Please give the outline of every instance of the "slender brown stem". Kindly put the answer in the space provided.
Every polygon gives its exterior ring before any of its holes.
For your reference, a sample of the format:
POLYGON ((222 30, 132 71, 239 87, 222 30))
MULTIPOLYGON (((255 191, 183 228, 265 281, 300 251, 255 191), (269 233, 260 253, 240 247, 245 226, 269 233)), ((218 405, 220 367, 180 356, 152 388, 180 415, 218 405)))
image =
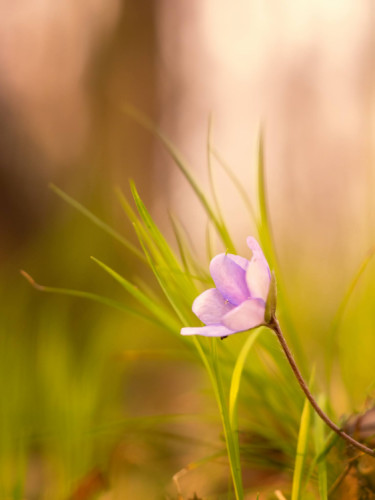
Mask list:
POLYGON ((322 410, 318 405, 311 393, 298 368, 291 352, 282 333, 280 326, 275 316, 274 316, 268 326, 274 331, 278 339, 290 365, 297 380, 307 398, 316 412, 329 427, 342 438, 358 449, 371 456, 375 457, 375 450, 371 449, 357 441, 347 434, 334 423, 322 410))

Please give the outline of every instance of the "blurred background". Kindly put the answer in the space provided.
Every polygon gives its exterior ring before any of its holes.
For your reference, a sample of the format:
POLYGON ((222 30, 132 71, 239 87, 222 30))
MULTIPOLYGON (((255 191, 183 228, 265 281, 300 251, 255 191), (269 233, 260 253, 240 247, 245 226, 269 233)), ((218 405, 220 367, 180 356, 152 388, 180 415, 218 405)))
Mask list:
MULTIPOLYGON (((0 229, 1 293, 0 382, 3 401, 0 410, 0 449, 1 499, 23 490, 29 499, 67 497, 86 475, 93 485, 108 482, 101 473, 113 459, 122 470, 127 498, 152 498, 197 451, 168 436, 152 447, 146 439, 148 424, 130 424, 124 441, 124 430, 109 424, 120 418, 200 411, 209 403, 195 392, 202 372, 185 361, 128 360, 131 350, 181 347, 166 334, 135 323, 122 314, 82 301, 35 292, 18 273, 24 268, 41 284, 92 291, 122 299, 121 291, 89 261, 90 254, 100 258, 129 279, 149 277, 117 243, 58 198, 47 186, 53 182, 133 241, 137 240, 113 192, 117 186, 129 195, 128 179, 134 179, 141 195, 167 236, 172 240, 168 209, 177 214, 190 234, 199 257, 206 262, 205 228, 199 203, 158 141, 123 112, 126 103, 146 113, 182 151, 203 188, 208 188, 207 139, 209 116, 213 119, 213 144, 247 189, 250 199, 254 199, 256 146, 260 128, 264 131, 268 194, 274 236, 296 326, 308 355, 321 364, 320 343, 348 284, 374 242, 375 67, 374 6, 372 2, 275 1, 239 0, 230 4, 222 0, 149 0, 95 0, 58 2, 53 1, 0 2, 0 229), (95 422, 105 430, 87 433, 95 422)), ((344 330, 340 357, 352 360, 338 377, 333 400, 340 414, 361 407, 373 381, 372 369, 374 348, 372 310, 373 284, 374 268, 372 264, 359 289, 347 317, 352 329, 344 330), (360 346, 348 345, 354 328, 365 337, 360 346), (355 382, 351 363, 357 363, 355 382)), ((255 231, 235 190, 229 186, 224 173, 214 163, 216 183, 225 218, 240 251, 245 252, 245 237, 255 231)), ((89 498, 85 492, 74 498, 89 498)))

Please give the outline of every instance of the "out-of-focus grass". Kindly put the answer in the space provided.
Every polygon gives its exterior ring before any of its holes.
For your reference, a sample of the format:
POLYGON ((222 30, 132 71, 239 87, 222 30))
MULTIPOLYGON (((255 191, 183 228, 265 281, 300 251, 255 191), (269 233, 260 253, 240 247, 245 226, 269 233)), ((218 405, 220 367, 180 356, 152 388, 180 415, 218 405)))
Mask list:
MULTIPOLYGON (((112 308, 83 299, 39 293, 25 283, 11 262, 9 273, 3 272, 1 311, 0 387, 2 398, 0 413, 0 498, 62 498, 67 497, 90 471, 98 469, 106 479, 102 484, 108 487, 111 458, 125 439, 129 447, 116 462, 126 464, 142 478, 146 477, 161 490, 171 478, 177 467, 167 463, 170 459, 166 449, 175 448, 178 439, 171 429, 171 436, 162 438, 166 426, 174 428, 181 417, 162 418, 163 411, 168 415, 179 412, 168 407, 169 398, 177 394, 177 383, 161 391, 156 385, 165 377, 166 363, 173 367, 175 358, 183 367, 192 362, 187 350, 181 348, 181 342, 167 341, 163 330, 112 308), (160 470, 150 471, 154 465, 151 454, 156 454, 160 470), (160 408, 156 402, 150 404, 155 388, 159 396, 160 408), (136 377, 142 369, 150 373, 150 379, 136 377), (149 418, 146 426, 135 418, 138 414, 149 418), (147 459, 142 464, 142 452, 147 459), (155 373, 151 376, 150 365, 155 373)), ((73 212, 73 217, 56 228, 49 241, 43 240, 37 250, 40 256, 24 255, 24 266, 42 280, 94 291, 99 294, 110 295, 131 306, 132 300, 95 267, 89 256, 94 246, 98 256, 105 256, 131 277, 135 277, 134 263, 123 257, 123 247, 90 225, 73 212), (56 247, 55 238, 59 238, 61 254, 56 247), (74 235, 79 235, 74 244, 68 243, 74 235)))
MULTIPOLYGON (((195 260, 178 220, 173 219, 177 242, 176 253, 162 237, 135 187, 131 186, 135 204, 120 195, 119 202, 135 227, 140 244, 135 253, 116 231, 114 240, 77 214, 67 222, 59 224, 25 259, 25 268, 41 284, 86 290, 115 300, 148 315, 146 319, 80 298, 42 294, 4 272, 1 292, 0 409, 0 497, 5 498, 68 498, 74 491, 77 499, 91 498, 107 490, 124 498, 163 498, 167 491, 171 498, 192 496, 195 491, 205 498, 228 498, 228 454, 238 500, 242 498, 241 478, 249 498, 258 491, 271 498, 277 488, 293 498, 324 498, 347 461, 345 444, 336 440, 332 450, 326 447, 330 433, 312 415, 273 334, 262 328, 253 343, 251 331, 221 341, 180 337, 180 326, 199 324, 190 309, 195 295, 210 285, 206 265, 195 260), (93 476, 94 492, 85 486, 93 476)), ((298 290, 286 289, 288 270, 278 261, 270 227, 271 214, 266 196, 266 180, 262 155, 258 164, 260 216, 256 223, 266 254, 276 269, 279 286, 278 314, 305 373, 310 376, 313 364, 318 368, 313 392, 327 395, 326 408, 337 422, 341 416, 370 407, 375 385, 372 356, 375 351, 372 314, 374 264, 371 260, 340 310, 344 295, 330 298, 332 315, 319 317, 313 304, 304 302, 298 290), (326 376, 327 351, 332 377, 326 376), (298 327, 309 323, 308 333, 298 327)), ((159 131, 160 136, 200 199, 225 248, 235 246, 222 217, 202 192, 175 148, 159 131)), ((306 277, 319 267, 312 263, 306 277)))

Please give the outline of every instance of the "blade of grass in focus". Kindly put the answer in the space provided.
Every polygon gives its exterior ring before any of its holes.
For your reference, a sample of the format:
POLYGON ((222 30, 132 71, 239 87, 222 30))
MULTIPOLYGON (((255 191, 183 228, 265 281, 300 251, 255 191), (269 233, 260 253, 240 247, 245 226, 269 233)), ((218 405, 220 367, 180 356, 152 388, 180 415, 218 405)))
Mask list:
MULTIPOLYGON (((315 413, 314 418, 314 436, 315 452, 317 457, 321 456, 324 452, 326 447, 326 443, 325 434, 326 427, 323 421, 315 413)), ((325 457, 323 457, 317 462, 318 474, 318 483, 320 498, 320 500, 328 500, 327 475, 327 466, 325 457)), ((321 408, 324 412, 326 409, 326 402, 325 397, 321 396, 316 399, 318 403, 321 408)))
POLYGON ((241 380, 242 374, 244 369, 245 363, 249 353, 261 332, 261 329, 257 329, 259 330, 250 332, 246 341, 243 345, 237 358, 235 366, 233 370, 230 388, 229 403, 229 415, 230 423, 233 430, 237 427, 237 416, 236 412, 237 408, 237 402, 241 380))
POLYGON ((38 284, 27 272, 21 270, 20 273, 35 289, 47 293, 64 295, 91 300, 124 312, 141 318, 156 324, 160 327, 164 327, 164 324, 156 321, 153 317, 148 315, 144 311, 140 311, 115 300, 96 294, 89 292, 77 290, 54 287, 50 287, 38 284))
MULTIPOLYGON (((300 423, 300 427, 297 445, 294 471, 293 476, 292 491, 291 500, 299 500, 303 499, 302 492, 302 487, 305 465, 309 444, 309 438, 311 430, 311 417, 312 411, 310 403, 306 397, 304 404, 300 423)), ((311 380, 309 385, 311 386, 311 380)))
POLYGON ((217 342, 221 342, 218 338, 211 339, 211 358, 214 378, 213 380, 213 384, 221 416, 227 448, 228 456, 232 477, 236 500, 242 500, 244 496, 242 481, 241 461, 240 459, 238 435, 235 429, 231 425, 228 404, 224 392, 222 380, 222 376, 220 368, 219 361, 217 354, 217 342))
POLYGON ((188 242, 186 242, 186 232, 182 229, 182 225, 178 218, 172 214, 170 214, 171 223, 176 240, 178 245, 181 261, 185 272, 191 279, 200 281, 207 285, 211 285, 212 279, 208 272, 201 266, 196 258, 194 258, 188 242))
POLYGON ((234 452, 236 455, 236 461, 238 465, 240 475, 241 473, 241 460, 239 446, 238 426, 237 419, 237 402, 242 373, 244 368, 245 362, 250 351, 261 331, 259 328, 258 331, 254 331, 250 333, 238 356, 232 375, 230 386, 229 394, 228 423, 233 439, 234 452))
POLYGON ((151 313, 156 318, 160 321, 162 325, 172 332, 175 333, 179 331, 179 326, 177 322, 175 322, 169 313, 161 308, 159 304, 155 304, 150 298, 137 288, 134 285, 108 266, 103 263, 94 257, 91 257, 92 260, 106 271, 110 275, 131 295, 151 313))

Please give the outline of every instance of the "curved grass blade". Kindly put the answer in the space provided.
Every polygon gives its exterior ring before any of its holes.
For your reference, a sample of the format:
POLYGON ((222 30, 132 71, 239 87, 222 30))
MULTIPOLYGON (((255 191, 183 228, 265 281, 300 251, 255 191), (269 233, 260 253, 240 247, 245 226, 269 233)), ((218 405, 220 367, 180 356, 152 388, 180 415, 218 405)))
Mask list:
POLYGON ((175 238, 177 243, 182 264, 184 271, 186 275, 191 276, 191 272, 188 261, 186 246, 184 243, 178 227, 177 222, 171 213, 169 213, 169 217, 175 238))
POLYGON ((157 303, 152 300, 140 290, 115 271, 94 257, 90 258, 110 275, 131 295, 151 313, 153 317, 157 318, 165 328, 174 333, 179 332, 181 326, 174 319, 169 312, 168 312, 157 303))
POLYGON ((226 227, 220 220, 198 184, 186 163, 181 154, 173 144, 155 124, 145 115, 138 110, 128 105, 123 107, 123 111, 132 118, 139 124, 156 136, 157 136, 173 159, 180 170, 192 188, 205 210, 208 216, 212 221, 225 246, 229 248, 231 252, 235 252, 235 247, 226 227))
MULTIPOLYGON (((310 403, 306 397, 304 404, 300 422, 300 428, 298 438, 294 471, 291 500, 299 500, 303 498, 301 495, 304 470, 308 450, 310 429, 312 409, 310 403)), ((309 384, 311 386, 311 379, 309 384)))
POLYGON ((151 234, 152 240, 157 246, 164 260, 168 265, 168 267, 172 267, 178 269, 181 267, 174 253, 167 242, 159 229, 153 220, 140 197, 135 185, 134 182, 131 181, 130 185, 132 194, 138 211, 141 218, 147 228, 151 234))
POLYGON ((229 394, 228 422, 230 431, 233 437, 233 445, 236 464, 238 464, 240 477, 241 477, 241 471, 240 466, 241 462, 239 446, 237 423, 237 403, 241 379, 242 374, 247 356, 259 335, 261 330, 259 330, 250 334, 241 350, 236 362, 232 375, 229 394))
POLYGON ((183 312, 177 303, 173 294, 170 289, 167 283, 163 279, 151 257, 150 253, 149 253, 140 233, 138 225, 135 225, 135 229, 141 245, 145 254, 147 261, 155 276, 165 296, 181 322, 185 326, 189 326, 189 320, 185 316, 183 312))
POLYGON ((229 418, 232 429, 235 429, 237 426, 237 403, 238 397, 242 374, 248 354, 254 345, 257 339, 261 332, 261 329, 259 329, 250 333, 239 354, 233 371, 232 376, 229 395, 229 418))
MULTIPOLYGON (((38 284, 25 270, 21 270, 20 273, 36 290, 48 293, 64 295, 86 299, 97 302, 102 304, 139 317, 155 324, 155 319, 143 312, 130 307, 112 299, 96 294, 89 292, 77 290, 46 286, 38 284)), ((158 326, 164 326, 164 324, 157 322, 158 326)))
POLYGON ((160 286, 164 287, 164 294, 168 294, 168 299, 177 314, 181 316, 181 312, 185 311, 189 316, 191 312, 191 304, 197 294, 197 289, 190 276, 184 272, 178 259, 161 233, 138 194, 133 183, 132 188, 133 196, 143 225, 138 219, 134 224, 135 229, 140 243, 146 257, 148 263, 158 281, 160 286), (143 226, 146 226, 147 232, 145 233, 143 226), (157 251, 152 251, 155 246, 157 251), (184 293, 180 293, 183 289, 184 293))
POLYGON ((232 477, 236 500, 243 500, 244 494, 243 490, 241 466, 239 448, 238 435, 231 426, 230 421, 227 401, 224 395, 221 372, 218 361, 217 350, 217 343, 219 340, 215 338, 211 340, 212 365, 214 380, 214 385, 217 401, 221 416, 225 439, 227 447, 228 456, 232 477))
POLYGON ((68 289, 56 287, 51 287, 38 284, 30 275, 21 269, 20 274, 37 290, 46 293, 75 297, 89 300, 108 306, 146 321, 162 329, 166 328, 169 329, 165 322, 160 320, 157 318, 148 314, 144 311, 140 311, 134 308, 127 306, 120 302, 94 293, 72 289, 68 289))
POLYGON ((261 132, 259 136, 257 166, 258 184, 258 195, 259 211, 260 213, 258 225, 259 229, 259 235, 262 242, 263 250, 270 265, 273 269, 277 264, 277 260, 275 256, 271 225, 270 221, 267 197, 267 193, 265 177, 264 152, 263 137, 261 132))
POLYGON ((144 256, 141 251, 119 233, 96 216, 84 206, 75 200, 55 185, 50 183, 50 189, 62 199, 78 211, 92 222, 101 229, 114 238, 122 244, 134 255, 141 260, 145 260, 144 256))
MULTIPOLYGON (((141 222, 138 215, 132 207, 126 198, 123 194, 120 189, 116 189, 116 194, 125 213, 134 227, 138 227, 139 232, 141 233, 143 238, 147 243, 147 244, 155 258, 158 262, 163 262, 162 256, 158 248, 154 238, 151 236, 150 232, 141 222)), ((148 262, 145 256, 143 252, 143 261, 148 262)))
MULTIPOLYGON (((325 432, 325 425, 323 421, 315 414, 314 433, 314 439, 316 452, 316 456, 320 456, 324 452, 326 447, 325 432)), ((328 500, 327 475, 327 466, 325 457, 317 462, 318 474, 318 486, 319 488, 320 500, 328 500)), ((318 404, 324 411, 326 406, 326 399, 322 396, 318 398, 318 404)))

